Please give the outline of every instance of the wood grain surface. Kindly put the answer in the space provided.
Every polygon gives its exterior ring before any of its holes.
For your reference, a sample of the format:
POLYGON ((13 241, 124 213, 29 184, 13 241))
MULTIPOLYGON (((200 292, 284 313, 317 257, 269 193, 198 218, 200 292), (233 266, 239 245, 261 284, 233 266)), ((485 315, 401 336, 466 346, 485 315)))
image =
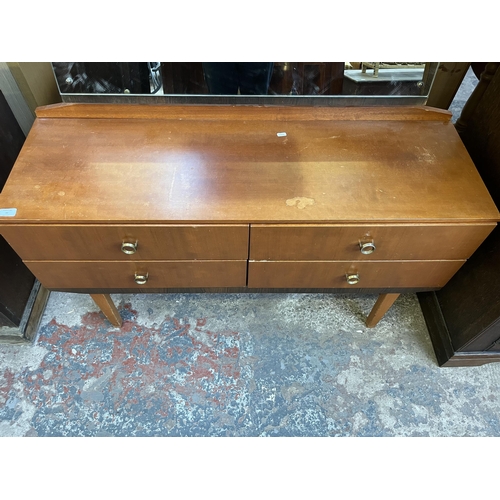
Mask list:
POLYGON ((36 275, 46 288, 53 289, 61 288, 102 289, 118 289, 129 288, 138 289, 158 288, 223 287, 239 287, 246 286, 247 261, 151 261, 129 262, 99 261, 27 261, 26 265, 36 275), (136 273, 143 274, 148 273, 148 281, 143 285, 137 284, 134 279, 136 273))
POLYGON ((357 226, 345 225, 264 225, 255 224, 251 226, 250 259, 255 260, 424 260, 444 260, 467 259, 496 226, 495 224, 470 225, 406 225, 402 226, 392 225, 364 225, 357 226), (370 254, 361 254, 360 243, 374 242, 375 250, 370 254))
POLYGON ((400 288, 409 287, 436 288, 444 286, 465 261, 392 261, 359 262, 299 261, 295 262, 285 261, 266 262, 260 261, 250 261, 248 271, 248 288, 286 288, 291 287, 322 288, 326 287, 337 288, 400 288), (354 285, 348 285, 346 278, 347 273, 359 273, 359 282, 354 285))
POLYGON ((52 105, 43 106, 36 109, 36 117, 41 118, 90 118, 161 119, 223 120, 243 119, 248 120, 287 120, 291 119, 310 120, 391 120, 450 121, 452 115, 451 111, 430 107, 416 106, 394 107, 306 107, 250 105, 182 105, 100 104, 61 103, 52 105))
MULTIPOLYGON (((16 217, 1 218, 1 224, 44 221, 49 223, 215 223, 280 222, 284 223, 387 222, 474 222, 499 220, 499 214, 447 115, 418 108, 337 109, 236 107, 222 108, 203 107, 203 114, 192 107, 137 107, 138 118, 110 118, 129 114, 131 106, 109 105, 57 105, 46 112, 41 110, 0 198, 0 208, 18 208, 16 217), (57 109, 66 116, 73 110, 87 110, 88 118, 46 118, 41 116, 57 116, 57 109), (95 107, 101 110, 96 119, 95 107)), ((72 114, 82 117, 82 111, 72 114)))
POLYGON ((11 226, 3 229, 4 236, 24 260, 185 260, 199 259, 210 260, 240 260, 248 258, 248 247, 249 229, 248 225, 209 225, 195 226, 171 225, 167 226, 87 225, 26 225, 17 227, 11 226), (122 242, 136 243, 137 251, 133 254, 126 254, 121 251, 122 242))

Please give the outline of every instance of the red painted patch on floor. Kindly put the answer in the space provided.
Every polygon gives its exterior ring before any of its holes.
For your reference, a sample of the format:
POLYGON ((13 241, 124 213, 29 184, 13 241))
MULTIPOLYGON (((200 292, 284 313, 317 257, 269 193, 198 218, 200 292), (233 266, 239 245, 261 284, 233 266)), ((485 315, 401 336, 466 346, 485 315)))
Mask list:
POLYGON ((8 369, 6 369, 2 375, 0 379, 0 405, 5 405, 8 399, 8 396, 12 388, 14 382, 15 374, 8 369))

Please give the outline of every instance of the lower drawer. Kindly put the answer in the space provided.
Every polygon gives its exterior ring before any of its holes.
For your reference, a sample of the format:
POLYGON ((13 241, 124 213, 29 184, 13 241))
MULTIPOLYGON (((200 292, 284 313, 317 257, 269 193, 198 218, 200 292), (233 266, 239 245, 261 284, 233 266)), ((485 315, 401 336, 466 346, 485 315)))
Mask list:
MULTIPOLYGON (((369 262, 327 261, 276 261, 272 262, 250 261, 248 273, 248 288, 431 288, 441 288, 455 274, 465 261, 373 261, 369 262), (353 284, 347 283, 347 275, 357 275, 357 282, 353 284)), ((356 277, 351 280, 356 282, 356 277)))
POLYGON ((26 261, 26 265, 44 286, 49 289, 80 288, 162 288, 217 287, 242 287, 246 285, 246 277, 247 261, 149 261, 133 262, 99 261, 26 261), (141 284, 136 282, 136 278, 139 282, 146 281, 141 284))

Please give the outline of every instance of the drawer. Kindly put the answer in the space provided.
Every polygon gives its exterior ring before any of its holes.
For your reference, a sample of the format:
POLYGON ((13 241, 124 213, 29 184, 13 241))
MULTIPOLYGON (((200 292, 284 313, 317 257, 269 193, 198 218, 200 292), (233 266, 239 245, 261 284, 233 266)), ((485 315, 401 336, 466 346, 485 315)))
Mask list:
POLYGON ((240 260, 248 258, 248 225, 71 225, 23 225, 15 227, 3 227, 2 232, 5 238, 19 255, 25 260, 192 260, 196 259, 209 260, 240 260), (133 254, 125 254, 121 249, 124 242, 128 245, 133 254))
POLYGON ((311 225, 268 225, 252 224, 250 230, 250 260, 256 260, 394 260, 444 260, 467 259, 494 228, 496 224, 465 225, 311 225), (372 251, 371 242, 374 246, 374 252, 365 254, 361 252, 360 244, 367 243, 366 252, 372 251))
POLYGON ((248 288, 438 288, 444 286, 448 280, 452 277, 465 261, 397 261, 393 262, 383 261, 361 262, 309 261, 296 262, 290 261, 262 262, 249 261, 248 288), (346 274, 356 274, 360 277, 357 284, 348 284, 346 274))
POLYGON ((45 287, 49 289, 110 288, 147 288, 234 287, 242 287, 246 285, 246 279, 247 261, 203 261, 198 261, 107 262, 99 261, 32 261, 24 262, 27 266, 45 287), (136 283, 135 274, 142 275, 148 274, 147 283, 141 284, 136 283))

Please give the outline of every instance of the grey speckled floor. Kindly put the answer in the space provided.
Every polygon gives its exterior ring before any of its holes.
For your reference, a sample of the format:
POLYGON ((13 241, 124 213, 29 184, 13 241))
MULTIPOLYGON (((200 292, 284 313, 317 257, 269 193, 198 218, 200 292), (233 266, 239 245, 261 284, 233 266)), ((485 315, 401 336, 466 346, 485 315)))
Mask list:
MULTIPOLYGON (((416 295, 402 295, 376 328, 367 329, 362 322, 376 300, 373 296, 310 294, 225 294, 123 295, 114 297, 125 321, 121 330, 110 326, 87 295, 52 293, 34 346, 0 345, 0 436, 421 436, 500 436, 500 363, 470 368, 438 368, 416 295)), ((451 105, 457 115, 465 100, 462 92, 451 105)), ((464 84, 468 94, 477 81, 471 73, 464 84)))
POLYGON ((452 122, 455 123, 459 117, 462 110, 468 98, 477 85, 478 80, 471 68, 469 68, 463 80, 459 90, 456 94, 449 108, 449 109, 453 114, 452 118, 452 122))
POLYGON ((231 294, 118 295, 114 297, 126 322, 121 329, 114 328, 104 319, 88 296, 55 293, 51 296, 35 346, 0 346, 0 436, 440 436, 500 436, 499 364, 468 368, 438 368, 416 295, 402 295, 377 327, 368 330, 362 321, 376 299, 371 296, 312 294, 231 294))

